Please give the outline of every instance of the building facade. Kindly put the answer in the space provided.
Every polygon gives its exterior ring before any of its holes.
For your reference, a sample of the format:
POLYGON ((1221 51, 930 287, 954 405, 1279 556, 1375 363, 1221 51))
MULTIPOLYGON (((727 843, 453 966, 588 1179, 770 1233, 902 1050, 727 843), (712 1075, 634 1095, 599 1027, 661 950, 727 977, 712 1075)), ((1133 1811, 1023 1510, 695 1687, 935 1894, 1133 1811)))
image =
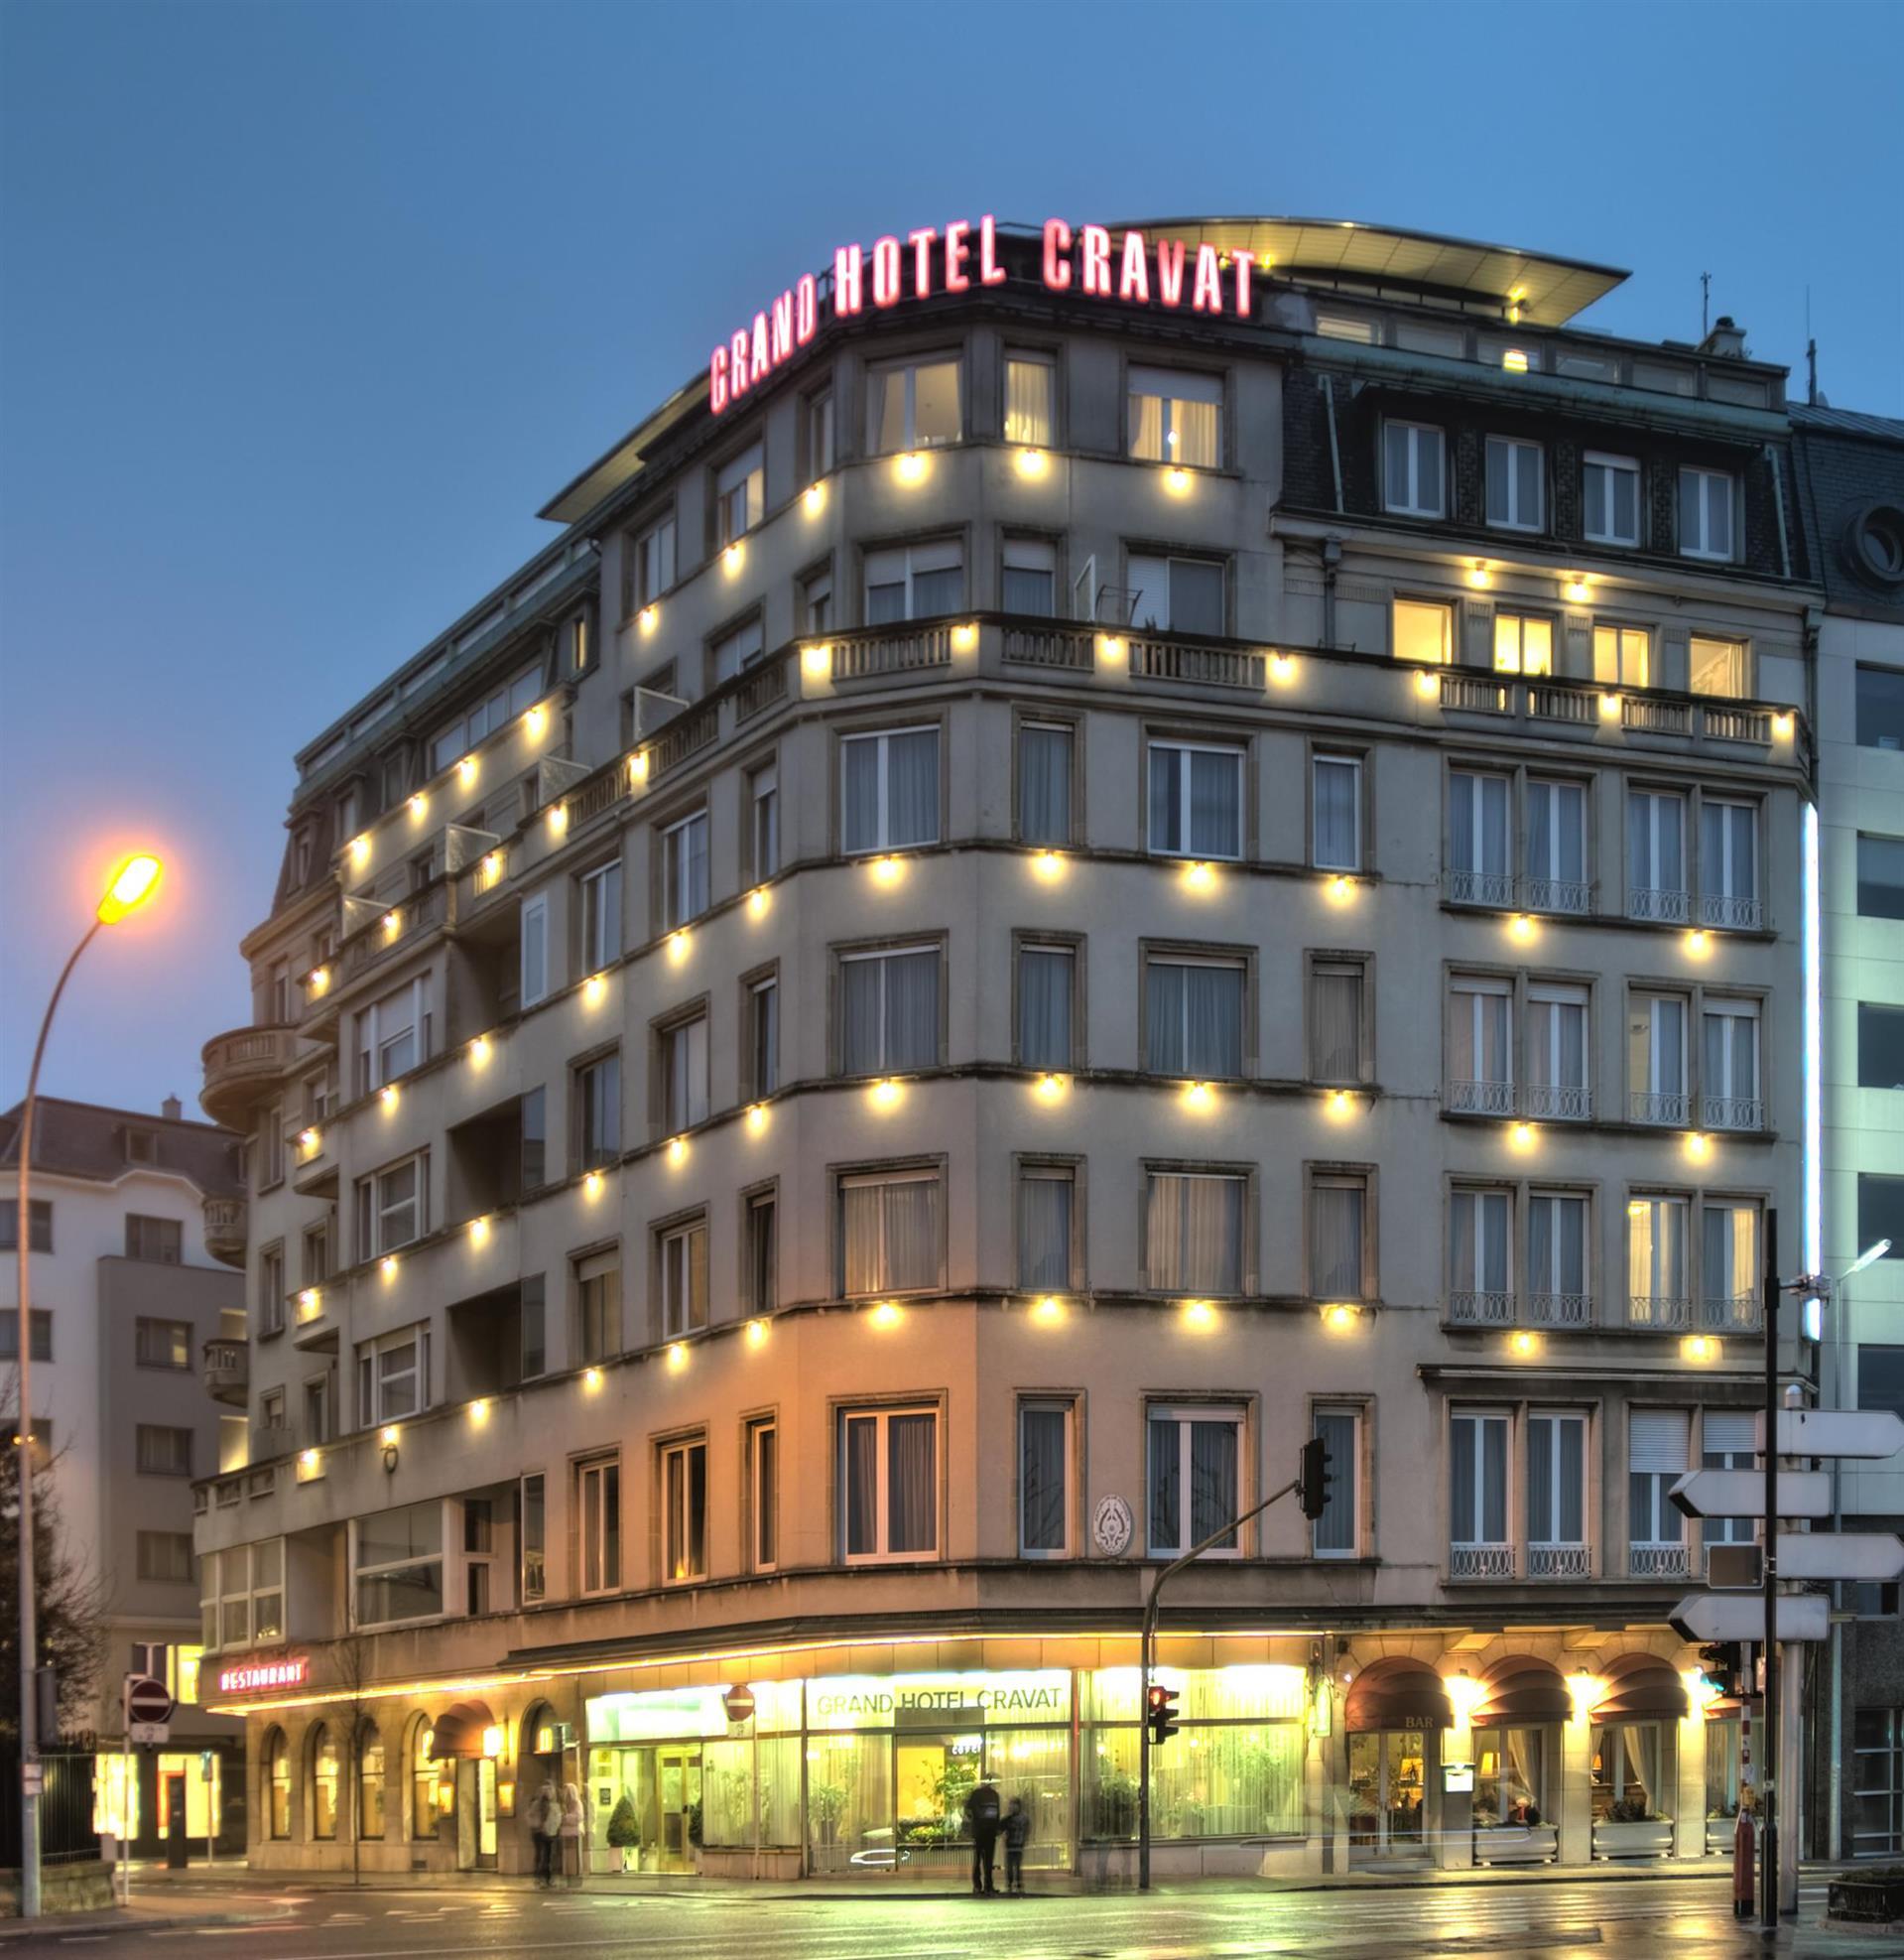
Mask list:
POLYGON ((1173 1582, 1159 1657, 1187 1719, 1154 1761, 1159 1870, 1272 1872, 1729 1850, 1740 1733, 1666 1623, 1711 1543, 1665 1501, 1679 1472, 1750 1451, 1768 1219, 1800 1236, 1809 576, 1780 371, 1749 359, 1728 322, 1700 346, 1619 342, 1571 324, 1619 273, 1411 234, 1248 219, 1002 233, 985 220, 879 244, 791 289, 545 509, 562 536, 305 751, 273 912, 249 937, 254 1022, 206 1044, 206 1110, 249 1133, 250 1463, 201 1485, 202 1627, 222 1706, 247 1715, 255 1864, 525 1869, 521 1810, 549 1773, 585 1789, 596 1870, 623 1799, 644 1870, 904 1874, 955 1867, 957 1798, 981 1770, 1030 1802, 1038 1857, 1059 1870, 1126 1871, 1136 1822, 1138 1626, 1153 1573, 1288 1481, 1305 1438, 1329 1441, 1334 1482, 1319 1520, 1276 1503, 1173 1582))
MULTIPOLYGON (((31 1372, 35 1443, 51 1472, 64 1560, 97 1590, 102 1654, 98 1705, 68 1727, 67 1739, 95 1750, 95 1824, 149 1853, 159 1848, 175 1809, 183 1811, 190 1841, 202 1850, 207 1834, 231 1851, 243 1847, 243 1724, 202 1706, 191 1481, 246 1457, 244 1279, 222 1255, 243 1252, 237 1137, 183 1115, 173 1099, 159 1115, 42 1097, 36 1105, 31 1192, 31 1372), (124 1757, 121 1679, 134 1670, 164 1680, 178 1704, 166 1748, 124 1757), (225 1370, 215 1401, 200 1371, 207 1359, 225 1370)), ((19 1105, 0 1117, 0 1360, 9 1407, 18 1412, 17 1185, 19 1105)))

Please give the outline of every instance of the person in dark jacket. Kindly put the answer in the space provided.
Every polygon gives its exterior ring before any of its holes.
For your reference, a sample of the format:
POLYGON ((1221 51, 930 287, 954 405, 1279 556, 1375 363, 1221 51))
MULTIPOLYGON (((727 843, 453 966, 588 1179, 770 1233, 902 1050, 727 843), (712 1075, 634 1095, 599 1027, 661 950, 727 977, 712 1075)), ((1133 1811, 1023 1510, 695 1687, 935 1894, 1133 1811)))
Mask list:
POLYGON ((1031 1830, 1031 1816, 1021 1797, 1013 1796, 1002 1824, 1005 1850, 1006 1888, 1008 1895, 1024 1895, 1023 1870, 1024 1849, 1031 1830))
POLYGON ((996 1787, 987 1781, 982 1781, 968 1794, 963 1807, 963 1818, 973 1842, 972 1883, 974 1895, 996 1895, 995 1872, 996 1845, 1001 1823, 1001 1799, 996 1787))

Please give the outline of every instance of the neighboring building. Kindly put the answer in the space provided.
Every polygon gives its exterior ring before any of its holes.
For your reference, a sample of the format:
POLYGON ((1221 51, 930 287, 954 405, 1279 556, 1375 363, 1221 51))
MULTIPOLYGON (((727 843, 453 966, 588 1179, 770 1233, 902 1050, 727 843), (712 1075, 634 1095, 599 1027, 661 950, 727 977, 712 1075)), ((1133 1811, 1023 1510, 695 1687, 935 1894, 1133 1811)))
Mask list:
POLYGON ((203 1484, 204 1628, 224 1705, 248 1713, 256 1864, 386 1868, 522 1866, 517 1800, 554 1767, 587 1784, 594 1846, 623 1790, 636 1802, 644 1867, 771 1874, 956 1867, 946 1819, 980 1766, 1034 1802, 1036 1857, 1054 1868, 1126 1869, 1138 1756, 1135 1634, 1152 1571, 1290 1477, 1306 1436, 1331 1441, 1334 1490, 1313 1528, 1284 1501, 1174 1582, 1160 1655, 1186 1720, 1157 1763, 1158 1869, 1248 1872, 1729 1850, 1739 1736, 1665 1618, 1701 1575, 1702 1543, 1665 1498, 1680 1471, 1751 1451, 1767 1209, 1800 1241, 1802 814, 1810 794, 1805 559, 1780 369, 1749 359, 1728 322, 1699 347, 1614 340, 1569 324, 1622 275, 1555 259, 1378 229, 1210 218, 1126 235, 958 228, 797 288, 547 507, 563 536, 304 751, 272 916, 248 936, 254 1022, 206 1044, 205 1108, 250 1134, 251 1464, 203 1484))
MULTIPOLYGON (((125 1837, 121 1681, 135 1669, 165 1680, 178 1705, 166 1748, 136 1753, 131 1834, 136 1851, 157 1851, 175 1805, 184 1801, 190 1840, 200 1851, 209 1827, 232 1849, 243 1845, 243 1725, 201 1707, 192 1480, 245 1456, 247 1419, 218 1405, 244 1406, 244 1280, 228 1263, 244 1246, 238 1137, 183 1115, 172 1098, 159 1115, 45 1097, 36 1104, 31 1190, 31 1374, 35 1440, 52 1458, 65 1559, 100 1586, 104 1653, 98 1709, 80 1736, 96 1744, 95 1802, 98 1826, 125 1837)), ((10 1409, 18 1410, 17 1176, 21 1105, 0 1115, 0 1358, 10 1409)))
MULTIPOLYGON (((1826 1272, 1841 1270, 1878 1239, 1891 1239, 1891 1254, 1856 1276, 1827 1314, 1820 1364, 1826 1404, 1904 1411, 1904 423, 1820 406, 1792 410, 1800 503, 1826 598, 1817 633, 1818 793, 1823 905, 1823 1241, 1826 1272)), ((1820 1788, 1811 1839, 1819 1856, 1895 1857, 1904 1850, 1904 1644, 1896 1586, 1845 1587, 1841 1601, 1856 1618, 1839 1624, 1813 1699, 1812 1756, 1820 1788), (1832 1764, 1840 1768, 1836 1805, 1831 1794, 1832 1764)), ((1904 1530, 1904 1459, 1841 1466, 1840 1488, 1843 1529, 1904 1530)))

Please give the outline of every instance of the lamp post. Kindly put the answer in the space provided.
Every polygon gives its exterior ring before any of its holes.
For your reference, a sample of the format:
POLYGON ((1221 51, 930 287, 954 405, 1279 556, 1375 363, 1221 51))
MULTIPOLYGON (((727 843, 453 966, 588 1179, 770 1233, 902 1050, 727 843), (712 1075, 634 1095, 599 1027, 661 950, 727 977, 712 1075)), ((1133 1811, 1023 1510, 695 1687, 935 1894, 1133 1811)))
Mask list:
POLYGON ((17 1146, 18 1390, 16 1450, 19 1525, 19 1615, 21 1822, 21 1918, 37 1918, 41 1912, 41 1840, 37 1673, 36 1588, 33 1527, 30 1277, 31 1267, 31 1154, 38 1079, 51 1026, 65 984, 78 961, 103 926, 117 923, 152 897, 163 871, 160 858, 140 852, 116 865, 90 925, 61 971, 39 1031, 22 1111, 17 1146))

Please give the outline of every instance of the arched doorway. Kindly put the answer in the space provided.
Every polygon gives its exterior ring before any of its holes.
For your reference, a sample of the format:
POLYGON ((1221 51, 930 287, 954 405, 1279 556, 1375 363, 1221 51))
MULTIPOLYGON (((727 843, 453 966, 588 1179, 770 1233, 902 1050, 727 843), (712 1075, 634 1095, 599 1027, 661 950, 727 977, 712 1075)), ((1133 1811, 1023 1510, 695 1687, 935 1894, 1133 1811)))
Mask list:
POLYGON ((455 1865, 457 1870, 497 1870, 499 1852, 497 1763, 501 1750, 502 1729, 486 1702, 471 1700, 454 1704, 436 1719, 431 1752, 440 1764, 452 1764, 455 1788, 455 1865))
POLYGON ((1440 1807, 1432 1798, 1440 1764, 1442 1732, 1453 1723, 1452 1705, 1440 1675, 1423 1661, 1407 1656, 1386 1656, 1371 1663, 1352 1681, 1346 1703, 1349 1852, 1353 1863, 1420 1865, 1427 1862, 1440 1807))

